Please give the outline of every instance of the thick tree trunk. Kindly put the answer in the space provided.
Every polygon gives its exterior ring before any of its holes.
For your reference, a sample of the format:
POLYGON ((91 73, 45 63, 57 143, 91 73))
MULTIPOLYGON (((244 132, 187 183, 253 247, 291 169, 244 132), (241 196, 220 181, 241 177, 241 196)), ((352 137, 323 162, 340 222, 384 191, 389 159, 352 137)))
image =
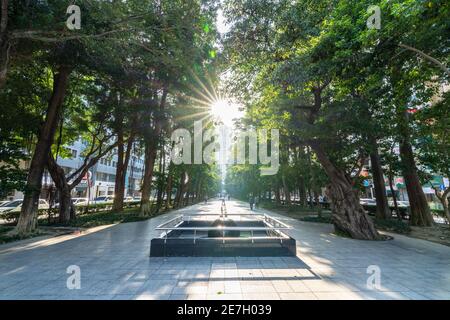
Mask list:
POLYGON ((400 154, 402 165, 403 176, 404 176, 411 211, 410 224, 414 226, 431 226, 434 222, 433 218, 419 179, 411 145, 407 139, 403 138, 400 144, 400 154))
POLYGON ((332 204, 331 209, 332 209, 333 221, 336 231, 346 234, 355 239, 370 240, 378 240, 381 238, 376 230, 372 221, 364 211, 360 204, 358 190, 355 190, 343 171, 337 168, 330 160, 318 142, 310 142, 311 147, 317 155, 319 161, 330 179, 330 183, 328 187, 328 193, 331 199, 332 204))
POLYGON ((67 181, 64 170, 58 165, 50 152, 49 151, 47 161, 47 167, 50 174, 55 185, 58 190, 59 198, 59 223, 66 224, 72 220, 75 216, 75 209, 71 199, 71 190, 70 186, 67 181))
POLYGON ((391 219, 391 212, 389 207, 387 198, 383 172, 381 165, 380 157, 378 151, 376 140, 372 142, 374 149, 370 156, 372 173, 375 191, 376 203, 377 206, 376 211, 376 217, 379 219, 391 219))
POLYGON ((36 228, 37 220, 37 213, 40 190, 41 192, 42 177, 44 169, 57 126, 61 111, 62 106, 68 83, 70 69, 64 66, 60 66, 57 72, 54 76, 53 91, 49 101, 48 108, 46 114, 46 119, 41 129, 31 162, 27 180, 27 184, 21 211, 17 225, 13 233, 18 234, 25 234, 31 232, 36 228))

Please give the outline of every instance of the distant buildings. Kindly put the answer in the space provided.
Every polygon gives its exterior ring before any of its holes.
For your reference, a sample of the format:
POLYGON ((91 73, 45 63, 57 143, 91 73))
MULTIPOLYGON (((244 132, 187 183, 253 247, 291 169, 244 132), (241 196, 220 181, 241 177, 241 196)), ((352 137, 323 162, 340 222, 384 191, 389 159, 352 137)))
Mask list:
MULTIPOLYGON (((93 199, 99 196, 114 195, 114 191, 117 165, 117 151, 115 148, 111 153, 100 159, 97 164, 90 168, 89 172, 77 186, 72 190, 72 197, 83 197, 93 199)), ((144 170, 144 158, 133 148, 128 167, 125 180, 125 196, 129 196, 136 197, 141 195, 140 188, 144 170)), ((83 159, 82 155, 86 145, 80 140, 65 148, 70 150, 71 154, 71 158, 64 158, 58 157, 57 162, 65 171, 67 175, 76 170, 83 164, 83 159)), ((45 171, 43 176, 41 198, 48 199, 50 190, 55 190, 53 181, 49 173, 45 171)), ((16 191, 7 198, 19 199, 23 198, 23 193, 16 191)))

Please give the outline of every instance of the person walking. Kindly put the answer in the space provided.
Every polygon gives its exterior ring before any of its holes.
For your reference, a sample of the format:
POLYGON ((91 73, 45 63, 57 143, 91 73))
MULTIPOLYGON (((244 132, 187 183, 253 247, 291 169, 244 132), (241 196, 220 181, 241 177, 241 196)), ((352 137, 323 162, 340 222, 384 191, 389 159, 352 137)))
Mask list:
POLYGON ((249 202, 250 206, 250 209, 253 210, 254 204, 254 200, 253 196, 250 196, 249 202))

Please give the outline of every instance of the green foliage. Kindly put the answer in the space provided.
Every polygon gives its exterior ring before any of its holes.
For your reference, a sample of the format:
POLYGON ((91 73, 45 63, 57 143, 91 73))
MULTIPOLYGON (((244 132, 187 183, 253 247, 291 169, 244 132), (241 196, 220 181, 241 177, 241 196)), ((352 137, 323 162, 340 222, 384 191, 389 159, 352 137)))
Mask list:
POLYGON ((411 232, 411 229, 408 223, 395 219, 384 220, 379 219, 375 219, 375 224, 378 229, 386 231, 390 231, 403 234, 407 234, 411 232))
POLYGON ((300 220, 303 221, 308 222, 321 223, 330 224, 332 223, 332 219, 331 216, 319 217, 311 216, 307 216, 305 217, 301 217, 300 220))

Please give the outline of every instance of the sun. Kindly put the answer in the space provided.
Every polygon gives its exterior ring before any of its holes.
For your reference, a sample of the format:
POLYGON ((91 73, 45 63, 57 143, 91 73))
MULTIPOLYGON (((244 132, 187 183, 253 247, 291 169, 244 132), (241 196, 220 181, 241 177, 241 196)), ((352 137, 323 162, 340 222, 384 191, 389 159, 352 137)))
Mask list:
POLYGON ((232 102, 232 101, 223 99, 215 101, 211 104, 211 108, 210 112, 212 117, 216 120, 222 121, 224 125, 232 127, 235 121, 243 117, 243 112, 238 104, 232 102))

